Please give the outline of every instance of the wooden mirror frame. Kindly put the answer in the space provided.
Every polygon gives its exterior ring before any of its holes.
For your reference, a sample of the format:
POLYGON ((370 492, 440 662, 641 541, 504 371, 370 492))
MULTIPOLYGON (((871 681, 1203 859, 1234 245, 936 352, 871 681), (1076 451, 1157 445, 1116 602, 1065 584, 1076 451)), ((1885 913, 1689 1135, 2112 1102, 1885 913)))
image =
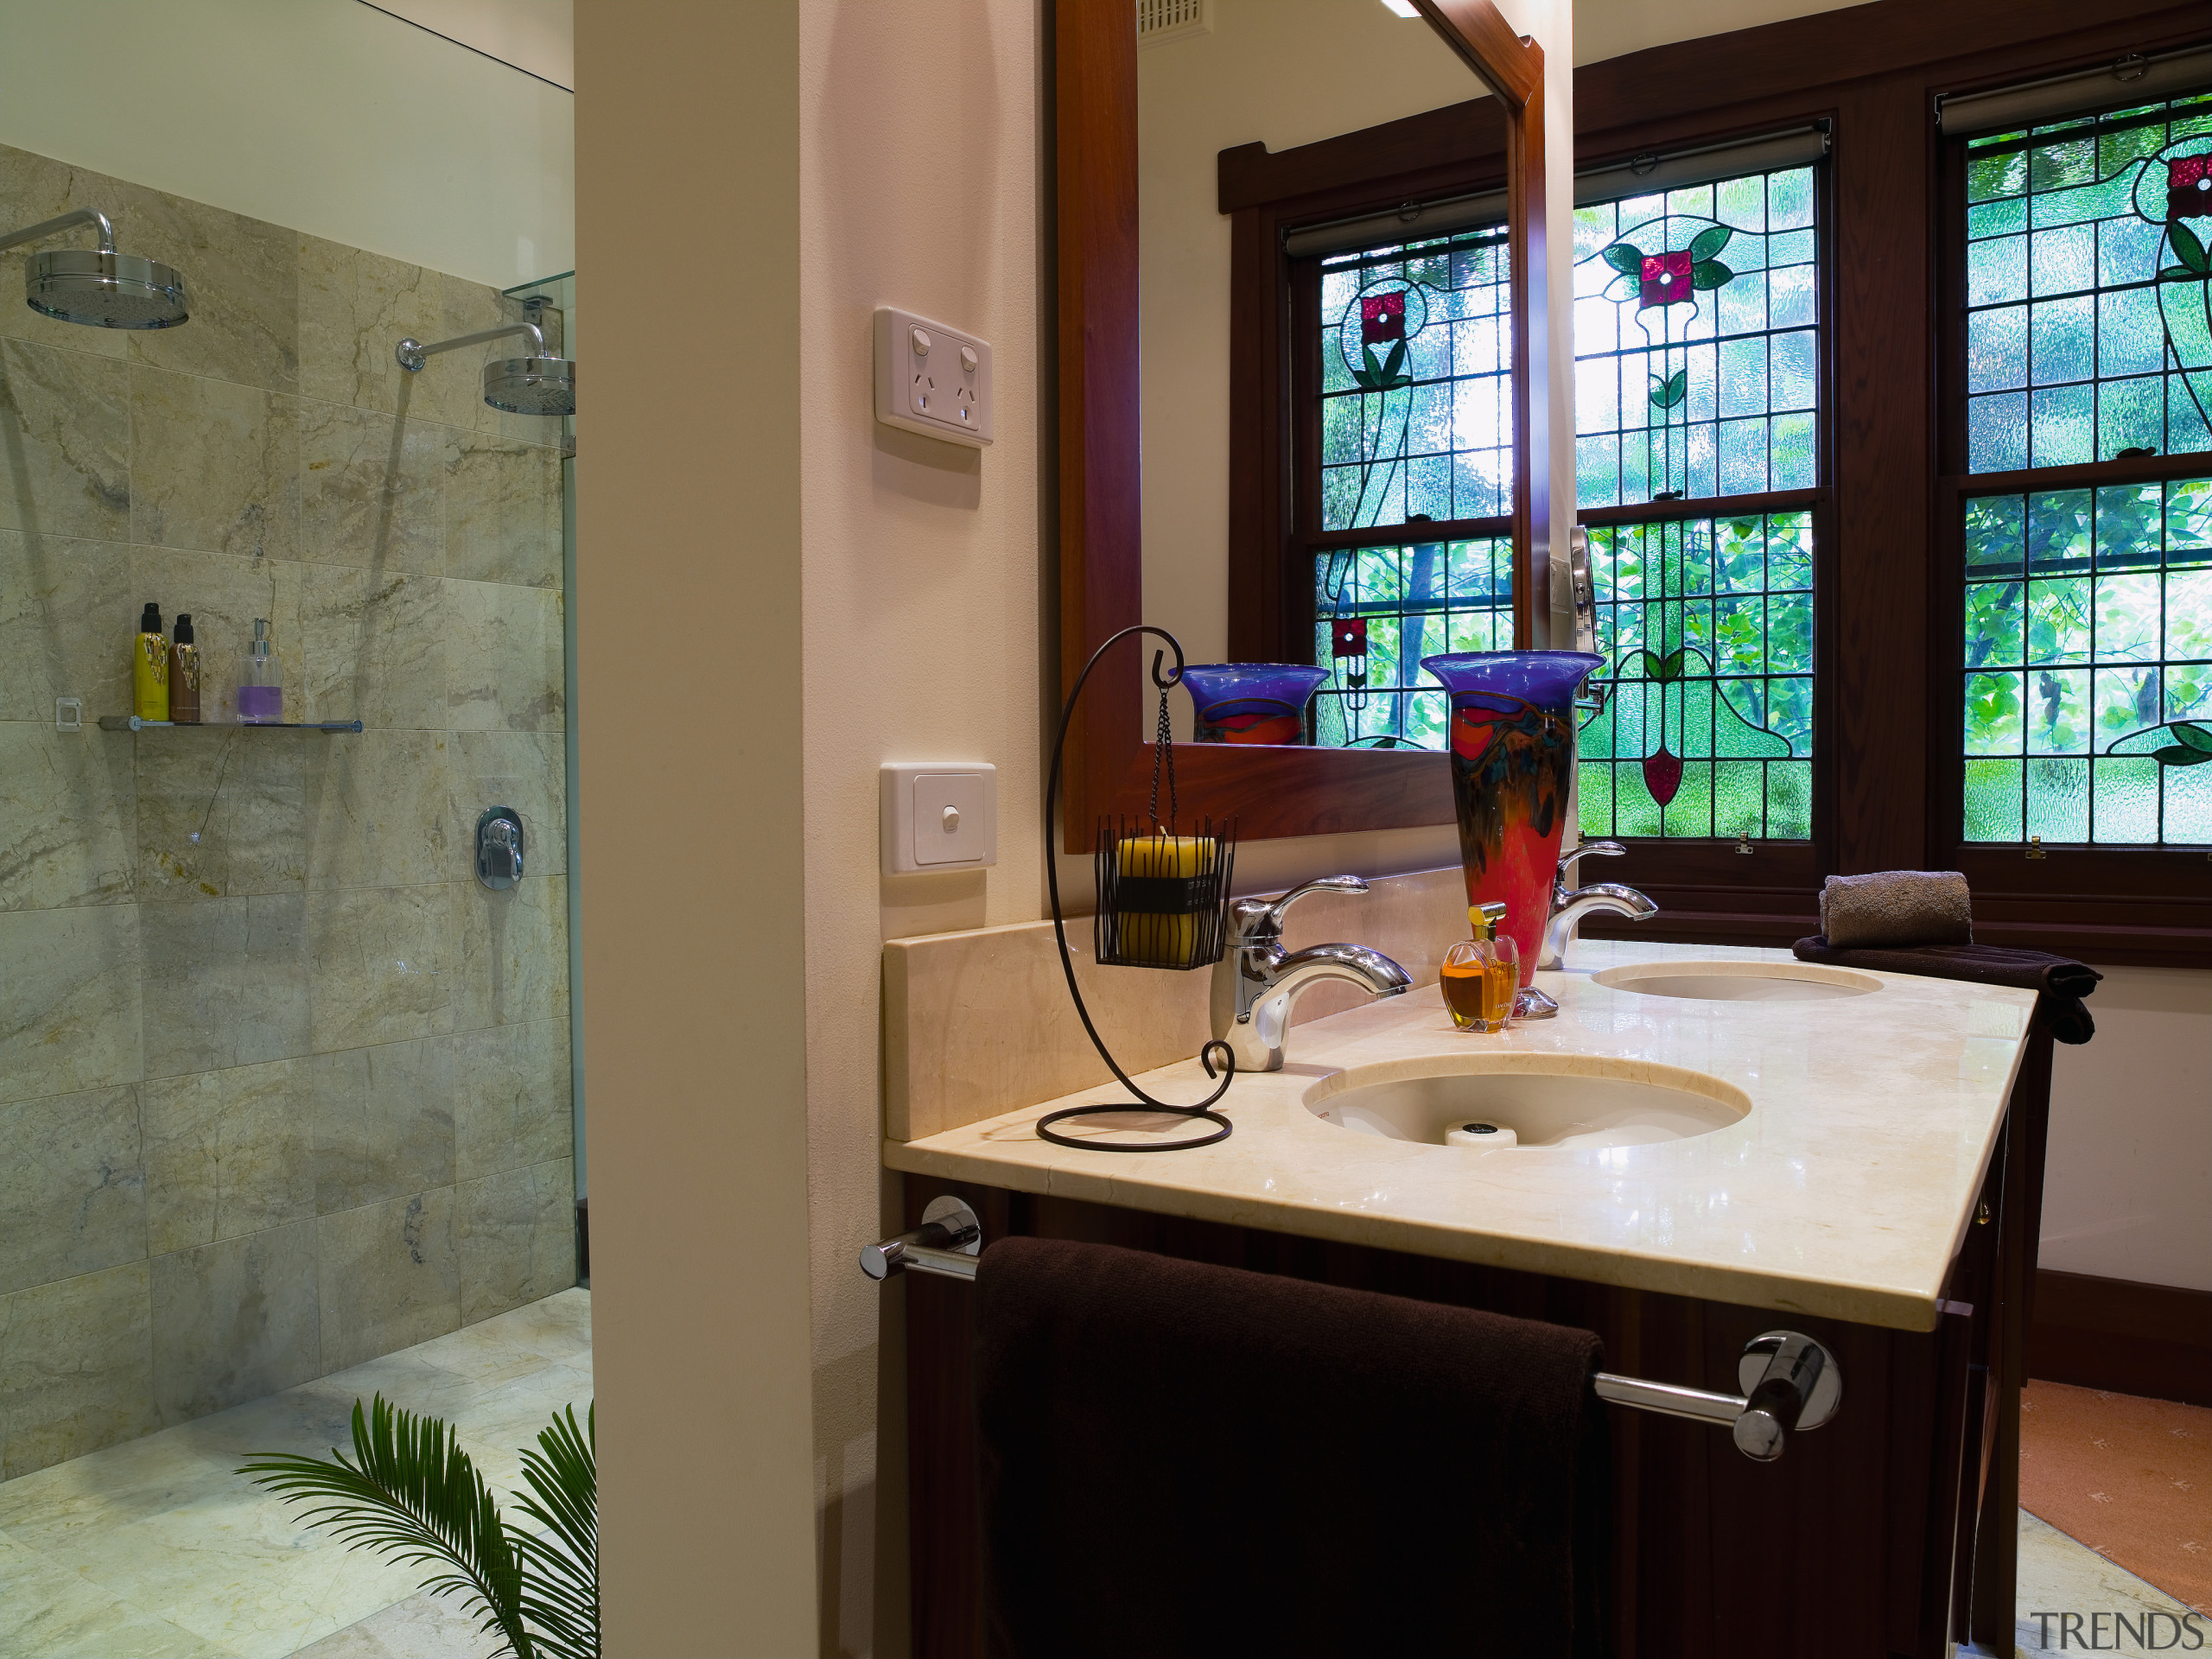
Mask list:
MULTIPOLYGON (((1142 619, 1136 40, 1128 0, 1055 0, 1052 11, 1054 83, 1060 683, 1064 698, 1101 642, 1142 619)), ((1414 0, 1423 16, 1496 97, 1505 115, 1514 353, 1513 569, 1516 647, 1547 643, 1550 582, 1542 48, 1516 34, 1491 0, 1414 0)), ((1232 810, 1245 841, 1452 823, 1448 758, 1443 753, 1354 751, 1317 747, 1179 744, 1175 760, 1183 791, 1198 811, 1232 810)), ((1133 639, 1103 661, 1069 727, 1063 836, 1068 853, 1090 851, 1101 817, 1142 813, 1150 791, 1151 752, 1139 728, 1150 646, 1133 639)))

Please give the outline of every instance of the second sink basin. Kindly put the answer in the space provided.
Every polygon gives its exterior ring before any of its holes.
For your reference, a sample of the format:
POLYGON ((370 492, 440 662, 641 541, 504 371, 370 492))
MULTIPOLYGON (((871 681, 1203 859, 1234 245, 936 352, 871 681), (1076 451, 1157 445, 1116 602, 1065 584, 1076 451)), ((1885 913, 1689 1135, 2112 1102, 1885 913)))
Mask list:
POLYGON ((1707 1001, 1808 1001, 1853 997, 1881 990, 1883 982, 1872 976, 1824 965, 1796 962, 1783 963, 1733 960, 1670 960, 1617 967, 1595 973, 1594 982, 1613 988, 1643 995, 1707 1001))
POLYGON ((1584 1148, 1643 1145, 1707 1134, 1738 1123, 1752 1109, 1749 1096, 1719 1078, 1682 1068, 1592 1056, 1473 1052, 1352 1068, 1323 1079, 1306 1092, 1303 1103, 1318 1118, 1356 1133, 1441 1146, 1450 1133, 1476 1122, 1513 1131, 1519 1149, 1584 1148))

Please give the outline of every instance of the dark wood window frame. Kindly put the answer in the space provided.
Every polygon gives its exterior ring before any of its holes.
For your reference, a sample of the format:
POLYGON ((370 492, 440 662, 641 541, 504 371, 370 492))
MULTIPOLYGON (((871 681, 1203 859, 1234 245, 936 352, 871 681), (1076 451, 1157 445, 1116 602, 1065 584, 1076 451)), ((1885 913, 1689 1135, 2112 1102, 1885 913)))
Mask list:
MULTIPOLYGON (((1782 944, 1815 930, 1817 886, 1825 874, 1891 868, 1960 868, 1974 882, 1980 938, 2066 951, 2100 962, 2212 966, 2212 861, 2203 849, 2049 849, 2039 860, 2018 849, 1961 843, 1957 696, 1963 580, 1956 471, 1948 445, 1956 367, 1947 158, 1955 149, 1931 118, 1936 94, 1969 92, 2203 41, 2201 6, 2109 0, 2091 17, 2070 0, 1878 0, 1878 3, 1663 47, 1575 72, 1579 165, 1828 118, 1836 137, 1822 202, 1822 480, 1813 497, 1816 557, 1815 809, 1811 843, 1763 842, 1745 859, 1731 842, 1642 841, 1608 874, 1644 887, 1662 906, 1644 935, 1718 943, 1782 944)), ((1242 660, 1283 660, 1306 639, 1294 583, 1294 434, 1286 229, 1496 187, 1503 175, 1502 120, 1484 99, 1276 155, 1254 144, 1222 154, 1218 206, 1232 220, 1230 654, 1242 660)), ((2039 471, 2037 483, 2132 481, 2212 468, 2212 455, 2039 471)), ((1585 524, 1694 517, 1708 503, 1669 502, 1582 512, 1585 524)), ((1630 931, 1593 918, 1592 933, 1630 931)), ((1362 754, 1357 766, 1413 758, 1362 754)))

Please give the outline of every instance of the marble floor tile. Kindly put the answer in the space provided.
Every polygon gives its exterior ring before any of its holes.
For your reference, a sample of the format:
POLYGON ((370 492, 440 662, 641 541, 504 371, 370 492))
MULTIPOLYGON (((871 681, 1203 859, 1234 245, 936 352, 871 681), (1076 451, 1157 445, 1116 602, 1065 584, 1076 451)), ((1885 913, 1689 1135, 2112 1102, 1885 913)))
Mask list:
POLYGON ((17 340, 0 340, 0 473, 9 486, 0 490, 0 526, 37 535, 118 541, 128 537, 133 497, 132 438, 127 366, 116 359, 17 340))
POLYGON ((139 1260, 146 1254, 146 1203, 139 1098, 133 1088, 128 1086, 0 1104, 0 1294, 139 1260))
MULTIPOLYGON (((339 757, 334 739, 315 732, 257 730, 226 722, 141 738, 136 763, 137 882, 140 897, 151 900, 194 900, 302 891, 306 880, 311 804, 321 793, 325 769, 339 757)), ((210 709, 234 709, 236 666, 212 664, 203 681, 213 696, 210 709)))
POLYGON ((166 1620, 136 1610, 119 1596, 88 1580, 71 1568, 21 1546, 0 1532, 0 1655, 10 1659, 60 1659, 64 1656, 99 1656, 100 1659, 228 1659, 228 1650, 166 1620))
POLYGON ((573 1166, 563 1158, 460 1184, 456 1242, 463 1325, 537 1300, 576 1282, 576 1234, 573 1166))
POLYGON ((286 559, 297 557, 300 535, 301 472, 298 401, 250 386, 139 365, 130 368, 132 454, 130 475, 130 539, 137 543, 286 559))
POLYGON ((449 579, 446 586, 446 620, 453 632, 447 663, 447 717, 442 723, 461 731, 512 730, 560 731, 565 721, 563 597, 555 589, 449 579))
POLYGON ((157 1424, 152 1385, 149 1264, 139 1261, 0 1296, 0 1479, 42 1469, 140 1436, 157 1424))
POLYGON ((140 1085, 147 1190, 147 1250, 156 1255, 264 1230, 315 1214, 312 1161, 311 1069, 304 1057, 155 1080, 140 1085))
POLYGON ((454 1184, 454 1068, 453 1039, 437 1037, 316 1055, 311 1062, 315 1141, 313 1160, 317 1212, 327 1216, 454 1184))
POLYGON ((302 233, 298 238, 299 326, 299 391, 305 397, 391 413, 396 410, 409 377, 396 361, 395 346, 403 336, 429 343, 442 338, 442 276, 423 267, 302 233))
POLYGON ((132 744, 127 735, 95 731, 57 731, 49 704, 44 721, 0 720, 0 909, 22 910, 126 902, 135 894, 134 784, 132 744))
POLYGON ((560 586, 563 560, 560 460, 557 451, 537 443, 517 442, 486 433, 454 433, 446 454, 445 573, 474 581, 550 588, 560 586))
POLYGON ((297 1522, 288 1507, 235 1472, 247 1454, 276 1450, 321 1454, 348 1443, 351 1405, 378 1391, 406 1408, 444 1415, 500 1493, 518 1479, 518 1452, 563 1405, 586 1406, 591 1395, 588 1293, 575 1290, 404 1351, 0 1485, 0 1659, 92 1659, 136 1655, 267 1659, 308 1650, 321 1659, 473 1659, 493 1648, 467 1643, 474 1627, 455 1605, 420 1596, 423 1568, 391 1567, 297 1522))
MULTIPOLYGON (((2091 1651, 2091 1634, 2100 1637, 2095 1650, 2119 1654, 2129 1659, 2177 1651, 2189 1646, 2186 1637, 2178 1637, 2172 1622, 2190 1611, 2184 1605, 2024 1510, 2020 1513, 2015 1643, 2019 1659, 2034 1659, 2045 1653, 2091 1651), (2143 1630, 2147 1616, 2158 1614, 2156 1633, 2145 1642, 2124 1641, 2111 1615, 2124 1615, 2132 1629, 2143 1630), (2077 1626, 2069 1630, 2062 1618, 2067 1613, 2080 1615, 2077 1626), (2048 1622, 2035 1618, 2038 1612, 2054 1615, 2048 1622), (2105 1615, 2093 1629, 2092 1617, 2105 1615)), ((2196 1623, 2201 1629, 2212 1621, 2199 1614, 2196 1623)))
POLYGON ((461 1325, 455 1239, 455 1193, 448 1186, 319 1217, 318 1237, 320 1323, 324 1364, 343 1367, 455 1330, 461 1325))
POLYGON ((420 887, 351 888, 309 893, 313 1050, 324 1052, 442 1034, 454 1029, 459 952, 454 937, 454 909, 448 884, 420 887))
POLYGON ((454 1026, 461 1030, 556 1019, 567 1010, 569 958, 566 877, 527 875, 512 887, 494 892, 471 880, 448 884, 454 913, 453 931, 461 971, 454 1002, 454 1026))
POLYGON ((507 1650, 498 1637, 485 1635, 455 1596, 442 1598, 422 1592, 297 1651, 291 1659, 493 1659, 507 1650))
MULTIPOLYGON (((56 697, 81 697, 88 728, 100 714, 130 711, 131 663, 127 651, 118 649, 118 596, 131 587, 128 544, 0 529, 0 719, 54 722, 56 697)), ((107 734, 104 741, 128 753, 134 741, 128 734, 107 734)))
POLYGON ((464 1181, 572 1154, 574 1144, 571 1060, 568 1020, 563 1017, 467 1031, 455 1038, 454 1101, 457 1176, 464 1181))
POLYGON ((158 1077, 263 1063, 303 1054, 309 1048, 308 931, 306 895, 297 892, 181 902, 143 903, 137 907, 143 937, 143 990, 145 1073, 158 1077))
POLYGON ((455 817, 448 766, 457 742, 449 734, 430 731, 371 729, 334 745, 320 775, 309 828, 308 882, 312 888, 413 886, 457 879, 469 872, 474 814, 464 825, 455 817))
POLYGON ((176 1424, 292 1386, 322 1370, 318 1318, 315 1222, 305 1218, 267 1230, 151 1259, 152 1339, 156 1403, 165 1424, 176 1424))
POLYGON ((137 1082, 143 1074, 139 906, 108 905, 0 913, 0 1099, 31 1098, 137 1082))
MULTIPOLYGON (((425 423, 397 420, 391 415, 326 403, 301 401, 298 409, 302 489, 302 559, 375 569, 438 573, 445 561, 447 458, 451 439, 462 435, 425 423)), ((558 482, 553 491, 557 539, 558 482)))

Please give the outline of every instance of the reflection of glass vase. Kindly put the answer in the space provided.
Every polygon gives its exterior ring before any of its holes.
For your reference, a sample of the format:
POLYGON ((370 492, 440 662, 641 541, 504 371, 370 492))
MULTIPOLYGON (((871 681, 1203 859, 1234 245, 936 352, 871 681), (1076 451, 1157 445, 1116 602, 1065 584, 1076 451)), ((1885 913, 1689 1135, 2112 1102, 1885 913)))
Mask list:
POLYGON ((1500 930, 1518 945, 1522 1001, 1544 1012, 1550 1000, 1529 989, 1550 908, 1551 893, 1568 812, 1575 744, 1574 699, 1578 688, 1604 658, 1589 653, 1498 652, 1428 657, 1421 664, 1451 694, 1450 747, 1454 799, 1469 905, 1503 902, 1507 916, 1500 930))
POLYGON ((1193 699, 1197 741, 1295 746, 1306 741, 1305 709, 1318 687, 1329 677, 1330 671, 1310 664, 1185 664, 1181 681, 1193 699))

